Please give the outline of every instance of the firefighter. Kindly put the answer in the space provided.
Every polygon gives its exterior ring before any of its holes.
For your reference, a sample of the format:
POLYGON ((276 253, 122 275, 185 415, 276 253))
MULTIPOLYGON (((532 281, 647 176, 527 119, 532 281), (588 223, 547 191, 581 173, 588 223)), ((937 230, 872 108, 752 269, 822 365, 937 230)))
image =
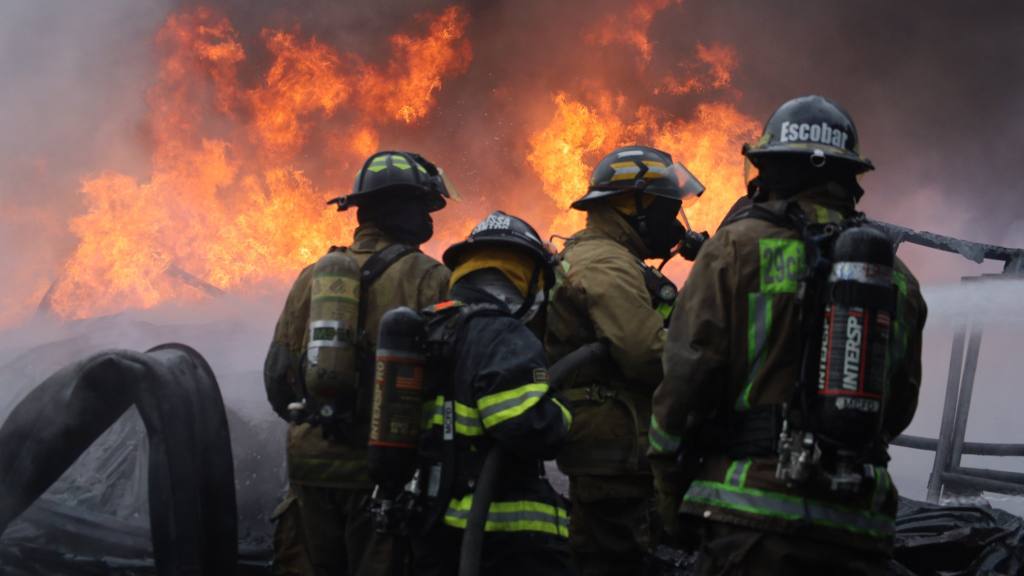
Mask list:
POLYGON ((771 116, 758 143, 743 147, 748 167, 758 171, 748 184, 749 202, 738 204, 715 235, 703 247, 678 298, 665 347, 665 377, 653 396, 654 414, 650 429, 651 458, 665 497, 681 499, 680 514, 701 526, 698 574, 886 574, 898 496, 886 469, 888 443, 909 425, 915 411, 921 376, 921 348, 926 309, 917 280, 898 258, 888 237, 871 228, 854 209, 863 192, 858 177, 874 166, 859 153, 856 129, 850 116, 834 102, 818 96, 804 96, 785 103, 771 116), (833 376, 837 368, 850 377, 837 386, 833 376), (848 309, 850 299, 860 299, 860 307, 848 309))
POLYGON ((606 341, 609 351, 604 361, 578 370, 567 383, 566 396, 576 421, 566 446, 558 456, 558 467, 570 477, 572 533, 570 544, 577 567, 582 574, 637 574, 652 543, 651 512, 654 493, 650 468, 646 456, 651 394, 662 377, 661 358, 666 335, 665 323, 676 295, 675 286, 643 260, 671 257, 673 248, 683 240, 686 231, 677 220, 684 197, 701 194, 704 187, 666 152, 643 146, 629 146, 612 151, 594 170, 587 194, 571 206, 587 212, 587 226, 568 239, 563 250, 559 284, 553 291, 548 312, 546 346, 549 362, 555 362, 581 346, 598 341, 606 341))
POLYGON ((444 207, 450 193, 442 172, 425 158, 409 152, 384 151, 369 157, 356 177, 352 193, 334 201, 340 210, 357 207, 358 225, 350 248, 333 248, 318 264, 303 269, 288 295, 266 359, 264 376, 267 396, 275 412, 290 421, 287 448, 289 493, 276 512, 274 574, 386 574, 391 557, 391 539, 373 531, 364 505, 372 489, 366 470, 367 411, 377 326, 385 311, 400 306, 424 307, 446 296, 449 272, 443 265, 417 250, 433 233, 431 213, 444 207), (322 406, 310 396, 311 378, 317 379, 317 387, 330 390, 332 378, 357 383, 362 392, 322 406), (310 371, 311 365, 325 360, 333 349, 355 351, 325 379, 322 372, 310 371), (349 318, 330 320, 310 319, 316 310, 336 304, 356 301, 347 311, 349 318), (340 273, 328 273, 320 283, 316 271, 330 256, 343 272, 346 264, 356 275, 335 283, 340 273), (342 328, 337 335, 312 337, 334 322, 342 328), (321 415, 326 406, 334 414, 321 415))
POLYGON ((567 545, 569 517, 560 497, 544 477, 543 461, 553 459, 572 425, 572 414, 550 391, 542 342, 526 325, 553 279, 553 257, 534 229, 520 219, 498 211, 483 219, 465 241, 452 246, 444 253, 444 263, 452 270, 450 300, 427 309, 427 340, 435 354, 428 362, 428 373, 438 374, 427 387, 426 422, 420 453, 420 476, 426 501, 422 531, 413 544, 417 575, 447 575, 458 573, 461 543, 483 463, 491 451, 500 447, 504 456, 486 523, 480 574, 570 574, 571 562, 567 545))

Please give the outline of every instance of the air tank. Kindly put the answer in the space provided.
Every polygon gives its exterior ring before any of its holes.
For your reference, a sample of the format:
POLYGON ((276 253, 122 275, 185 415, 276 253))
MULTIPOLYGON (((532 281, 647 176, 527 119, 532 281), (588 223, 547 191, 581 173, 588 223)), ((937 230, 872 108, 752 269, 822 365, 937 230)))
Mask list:
POLYGON ((360 270, 357 260, 342 250, 333 250, 324 256, 314 265, 311 286, 310 314, 307 329, 308 340, 305 369, 305 385, 307 395, 319 405, 333 407, 339 404, 354 403, 357 386, 357 353, 356 349, 360 288, 360 270))

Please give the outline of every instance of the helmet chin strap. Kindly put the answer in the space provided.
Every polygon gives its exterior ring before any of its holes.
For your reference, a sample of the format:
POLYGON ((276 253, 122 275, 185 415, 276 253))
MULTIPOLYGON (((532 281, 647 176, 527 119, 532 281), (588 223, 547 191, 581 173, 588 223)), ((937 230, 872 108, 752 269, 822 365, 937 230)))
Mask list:
POLYGON ((641 191, 634 192, 635 208, 635 218, 637 231, 645 241, 648 234, 647 216, 643 210, 642 195, 641 191))
POLYGON ((513 317, 525 323, 531 318, 526 318, 534 303, 537 285, 540 278, 541 265, 535 265, 528 286, 527 293, 524 298, 522 303, 513 314, 513 317))

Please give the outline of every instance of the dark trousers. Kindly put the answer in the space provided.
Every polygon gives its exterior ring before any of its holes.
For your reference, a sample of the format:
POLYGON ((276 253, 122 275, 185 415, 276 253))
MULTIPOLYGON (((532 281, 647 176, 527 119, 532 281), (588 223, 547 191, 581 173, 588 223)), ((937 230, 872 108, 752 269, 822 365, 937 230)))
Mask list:
POLYGON ((651 477, 646 475, 627 476, 575 476, 570 478, 571 517, 570 522, 570 546, 577 569, 582 576, 641 575, 651 543, 651 522, 654 490, 651 477))
POLYGON ((392 537, 375 532, 365 506, 370 492, 294 485, 291 489, 297 499, 301 528, 301 538, 314 576, 390 576, 392 560, 392 537))
POLYGON ((825 543, 794 535, 765 532, 723 523, 707 522, 702 526, 702 541, 696 569, 697 576, 751 576, 791 574, 795 575, 812 574, 843 576, 881 576, 889 574, 887 557, 881 553, 843 547, 835 544, 825 543))
MULTIPOLYGON (((569 576, 574 574, 566 540, 542 533, 526 532, 491 532, 484 537, 480 574, 490 576, 569 576)), ((458 572, 463 530, 441 525, 432 529, 425 535, 414 539, 413 548, 416 576, 456 576, 458 572)))

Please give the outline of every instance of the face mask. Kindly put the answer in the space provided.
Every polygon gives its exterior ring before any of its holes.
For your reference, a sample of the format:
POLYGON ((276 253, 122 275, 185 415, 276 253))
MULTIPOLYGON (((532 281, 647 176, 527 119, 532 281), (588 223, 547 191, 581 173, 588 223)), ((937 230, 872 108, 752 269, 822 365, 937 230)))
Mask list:
POLYGON ((422 199, 416 198, 404 197, 368 204, 360 207, 357 218, 360 224, 371 223, 377 226, 389 237, 398 242, 411 245, 417 246, 429 240, 433 234, 433 220, 422 199))
POLYGON ((672 250, 681 240, 685 232, 684 226, 676 219, 681 207, 681 201, 658 197, 649 206, 642 208, 639 214, 627 217, 641 236, 652 257, 662 259, 667 258, 672 254, 672 250))

